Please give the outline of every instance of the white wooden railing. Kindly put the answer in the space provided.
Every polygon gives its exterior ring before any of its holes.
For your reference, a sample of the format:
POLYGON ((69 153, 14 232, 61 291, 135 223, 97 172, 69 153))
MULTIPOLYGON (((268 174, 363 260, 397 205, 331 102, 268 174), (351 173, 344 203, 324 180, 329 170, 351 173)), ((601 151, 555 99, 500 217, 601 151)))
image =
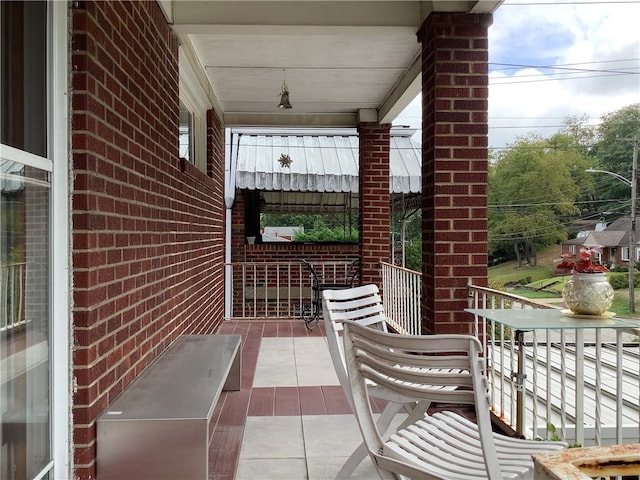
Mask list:
POLYGON ((0 266, 0 332, 9 330, 25 324, 25 317, 24 313, 25 301, 25 281, 26 263, 14 263, 0 266))
MULTIPOLYGON (((552 438, 547 429, 548 422, 555 427, 559 436, 570 443, 584 446, 635 443, 639 440, 640 411, 637 400, 640 394, 640 351, 638 341, 639 329, 615 330, 607 328, 571 330, 540 330, 515 334, 500 324, 479 320, 476 329, 485 346, 494 414, 510 427, 529 437, 552 438), (525 377, 517 379, 519 342, 524 342, 525 377), (524 395, 518 395, 518 389, 524 388, 524 395)), ((483 287, 469 286, 469 307, 474 308, 512 309, 555 308, 543 303, 483 287)))
POLYGON ((422 273, 387 263, 381 261, 382 275, 383 304, 387 318, 387 323, 396 331, 403 334, 421 335, 421 323, 422 273))

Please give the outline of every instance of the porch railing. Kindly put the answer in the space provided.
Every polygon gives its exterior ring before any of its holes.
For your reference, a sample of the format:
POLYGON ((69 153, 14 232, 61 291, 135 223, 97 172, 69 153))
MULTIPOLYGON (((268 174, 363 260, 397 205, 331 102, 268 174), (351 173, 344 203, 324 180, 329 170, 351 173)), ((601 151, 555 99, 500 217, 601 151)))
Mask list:
MULTIPOLYGON (((231 318, 302 318, 313 314, 312 309, 312 279, 309 269, 301 262, 238 262, 225 264, 231 286, 231 318)), ((327 283, 340 283, 345 281, 351 261, 312 261, 311 263, 321 279, 327 283)))
MULTIPOLYGON (((490 392, 495 415, 512 428, 529 437, 548 438, 554 436, 546 429, 552 424, 559 436, 570 443, 584 446, 629 443, 637 443, 639 439, 640 411, 637 400, 640 393, 640 351, 638 343, 639 330, 588 329, 576 330, 546 330, 518 333, 522 336, 517 340, 515 333, 500 324, 476 319, 476 330, 484 342, 489 374, 490 392), (525 353, 525 379, 517 378, 518 351, 525 353), (519 350, 518 340, 524 342, 524 349, 519 350), (519 390, 524 389, 524 395, 518 395, 519 390)), ((474 308, 513 309, 554 308, 542 303, 483 287, 469 286, 469 307, 474 308)))
POLYGON ((422 273, 387 263, 381 261, 382 277, 383 304, 387 318, 387 322, 393 329, 402 334, 421 335, 421 321, 422 273))
MULTIPOLYGON (((508 426, 530 438, 548 438, 553 435, 546 428, 552 424, 560 437, 571 443, 587 446, 639 442, 640 411, 637 400, 640 396, 640 329, 619 330, 605 329, 579 330, 541 330, 524 333, 522 351, 513 332, 500 324, 476 317, 476 333, 483 342, 487 358, 490 392, 494 414, 508 426), (518 352, 525 353, 526 366, 524 382, 513 375, 517 372, 518 352), (524 389, 524 396, 517 390, 524 389)), ((270 262, 266 263, 232 263, 227 265, 233 287, 233 318, 300 317, 311 314, 311 275, 301 262, 270 262)), ((383 264, 381 291, 390 326, 403 334, 420 334, 421 274, 389 264, 383 264)), ((488 288, 469 285, 469 308, 516 309, 555 308, 544 303, 488 288)), ((317 262, 313 266, 331 281, 339 282, 348 269, 349 262, 317 262)))
POLYGON ((0 267, 0 306, 0 332, 9 330, 25 324, 25 317, 24 313, 25 303, 25 283, 26 263, 5 264, 0 267))

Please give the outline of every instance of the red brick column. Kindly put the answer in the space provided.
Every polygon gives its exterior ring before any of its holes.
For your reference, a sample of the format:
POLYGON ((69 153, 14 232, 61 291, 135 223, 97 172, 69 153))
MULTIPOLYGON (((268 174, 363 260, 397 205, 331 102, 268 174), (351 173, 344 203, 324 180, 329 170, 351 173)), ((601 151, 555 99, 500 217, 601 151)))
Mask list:
POLYGON ((491 14, 434 13, 426 20, 418 34, 418 39, 422 46, 422 85, 423 135, 422 140, 423 255, 423 296, 422 305, 424 333, 472 333, 469 315, 463 311, 467 306, 467 284, 487 285, 488 239, 487 202, 488 160, 487 117, 488 101, 488 28, 493 20, 491 14))
POLYGON ((360 123, 358 127, 359 137, 359 204, 360 208, 359 225, 359 235, 360 255, 363 265, 361 280, 361 284, 374 283, 380 287, 382 282, 380 266, 380 261, 389 262, 391 254, 390 241, 390 182, 389 178, 390 172, 389 160, 390 144, 390 125, 380 125, 376 123, 360 123))

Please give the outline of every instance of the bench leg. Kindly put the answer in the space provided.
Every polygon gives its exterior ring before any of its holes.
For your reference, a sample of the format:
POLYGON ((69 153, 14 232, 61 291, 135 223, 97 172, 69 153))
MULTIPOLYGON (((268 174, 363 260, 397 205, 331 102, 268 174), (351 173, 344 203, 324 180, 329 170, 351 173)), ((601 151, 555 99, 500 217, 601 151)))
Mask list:
POLYGON ((239 346, 223 387, 223 391, 239 391, 241 388, 241 347, 239 346))

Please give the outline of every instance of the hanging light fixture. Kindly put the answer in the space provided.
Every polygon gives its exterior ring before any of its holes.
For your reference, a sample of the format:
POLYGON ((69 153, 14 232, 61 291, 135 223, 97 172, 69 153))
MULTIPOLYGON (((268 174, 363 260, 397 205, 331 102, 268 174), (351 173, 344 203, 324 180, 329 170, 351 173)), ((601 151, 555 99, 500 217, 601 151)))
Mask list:
POLYGON ((281 98, 279 103, 278 108, 283 109, 291 109, 292 107, 291 103, 290 103, 288 87, 286 83, 286 72, 283 68, 283 82, 280 94, 281 98))

